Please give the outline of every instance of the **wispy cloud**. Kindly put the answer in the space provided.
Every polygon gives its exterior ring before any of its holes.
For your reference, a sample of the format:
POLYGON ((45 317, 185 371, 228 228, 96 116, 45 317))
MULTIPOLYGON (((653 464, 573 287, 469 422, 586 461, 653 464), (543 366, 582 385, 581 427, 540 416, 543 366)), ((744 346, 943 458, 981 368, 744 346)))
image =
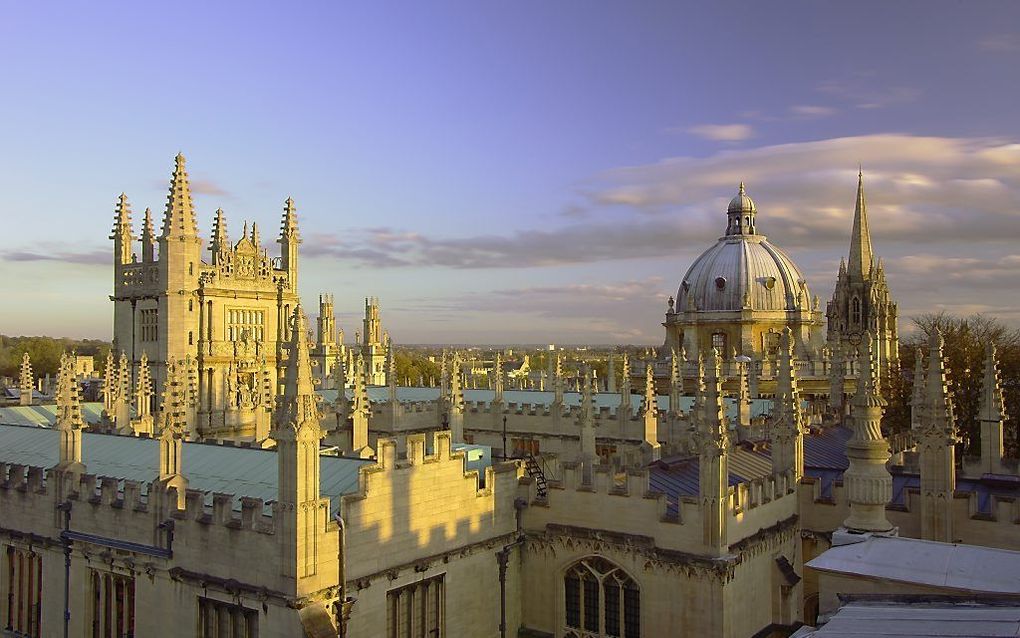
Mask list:
POLYGON ((884 134, 722 151, 705 158, 677 157, 656 163, 611 170, 591 178, 584 188, 586 218, 562 217, 563 225, 502 235, 488 234, 452 238, 389 228, 350 229, 338 234, 308 235, 303 254, 339 259, 370 268, 435 266, 462 269, 541 267, 669 256, 679 249, 702 247, 721 232, 723 212, 739 181, 744 180, 759 206, 759 229, 789 248, 842 247, 848 235, 853 209, 857 162, 864 160, 873 231, 885 242, 902 242, 917 245, 946 242, 962 247, 973 243, 1020 241, 1020 210, 1002 204, 1020 198, 1020 144, 994 139, 924 137, 884 134))
POLYGON ((978 46, 981 50, 996 52, 1015 52, 1020 51, 1020 35, 1013 33, 1001 33, 999 34, 992 34, 985 36, 978 41, 978 46))
POLYGON ((47 244, 32 248, 14 249, 0 252, 0 259, 11 262, 32 262, 47 261, 83 265, 108 265, 112 263, 112 251, 98 249, 86 251, 78 251, 59 246, 47 244))
POLYGON ((916 101, 921 95, 921 91, 915 87, 886 83, 875 72, 859 72, 841 78, 826 80, 816 87, 817 91, 830 97, 841 101, 850 107, 860 109, 878 109, 916 101))
POLYGON ((730 142, 742 141, 753 137, 754 131, 750 125, 741 123, 735 123, 731 124, 706 124, 694 126, 687 129, 688 132, 708 140, 730 142))
POLYGON ((815 118, 828 117, 837 113, 837 109, 830 107, 818 105, 796 105, 789 108, 791 114, 796 117, 805 118, 815 118))
MULTIPOLYGON (((206 178, 198 177, 193 175, 189 177, 189 185, 193 194, 200 195, 207 195, 221 198, 232 199, 234 195, 214 180, 206 178)), ((165 190, 169 188, 169 180, 160 179, 152 182, 152 187, 165 190)))

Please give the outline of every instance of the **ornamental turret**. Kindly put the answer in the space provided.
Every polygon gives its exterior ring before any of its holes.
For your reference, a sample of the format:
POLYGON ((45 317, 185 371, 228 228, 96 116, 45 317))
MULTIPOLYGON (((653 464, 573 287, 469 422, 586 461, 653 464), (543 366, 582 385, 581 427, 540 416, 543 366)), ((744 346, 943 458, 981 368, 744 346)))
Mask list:
POLYGON ((978 414, 981 448, 980 462, 983 473, 1003 473, 1002 462, 1004 451, 1003 436, 1004 422, 1006 418, 1002 388, 995 346, 990 344, 987 348, 978 414))
POLYGON ((726 524, 728 513, 728 489, 729 485, 728 460, 729 437, 723 401, 722 386, 721 360, 718 351, 714 348, 709 350, 709 356, 706 363, 699 357, 697 388, 698 399, 695 440, 699 456, 699 499, 703 521, 703 543, 712 554, 721 555, 728 551, 726 524))
POLYGON ((864 336, 857 390, 851 402, 852 435, 845 447, 850 466, 844 474, 844 483, 851 513, 843 523, 847 529, 863 532, 889 532, 893 527, 885 515, 885 508, 892 496, 892 479, 886 465, 890 455, 889 448, 881 430, 881 419, 887 402, 880 395, 874 340, 867 331, 864 336))
POLYGON ((280 265, 282 270, 286 272, 288 276, 287 286, 289 291, 296 292, 298 283, 298 248, 302 241, 298 232, 298 221, 293 199, 288 197, 285 203, 281 224, 280 235, 277 241, 280 245, 281 249, 280 265))
POLYGON ((930 335, 928 369, 924 384, 923 404, 913 432, 919 454, 921 505, 921 538, 943 542, 954 542, 953 523, 953 503, 956 479, 955 470, 955 446, 958 441, 952 404, 947 384, 943 355, 943 338, 937 330, 930 335))
POLYGON ((803 432, 803 420, 795 371, 792 335, 788 327, 781 336, 779 355, 779 363, 776 382, 777 387, 773 410, 775 422, 771 430, 773 473, 782 473, 793 472, 794 480, 799 481, 804 471, 803 432))
POLYGON ((143 223, 141 235, 141 258, 143 263, 151 263, 155 261, 155 251, 156 243, 155 228, 152 219, 151 209, 147 207, 144 212, 143 223))
POLYGON ((116 204, 114 225, 109 238, 114 241, 114 259, 115 265, 125 265, 133 262, 132 248, 134 239, 132 231, 131 208, 126 194, 121 193, 116 204))

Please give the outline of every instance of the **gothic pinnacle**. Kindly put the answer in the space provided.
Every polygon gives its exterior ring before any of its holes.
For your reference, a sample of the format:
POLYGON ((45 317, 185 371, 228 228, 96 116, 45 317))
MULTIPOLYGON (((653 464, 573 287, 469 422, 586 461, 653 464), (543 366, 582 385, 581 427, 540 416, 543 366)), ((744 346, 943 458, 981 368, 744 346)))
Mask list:
POLYGON ((163 222, 161 239, 176 238, 198 238, 198 233, 193 203, 183 154, 179 153, 175 159, 175 168, 171 180, 163 222))

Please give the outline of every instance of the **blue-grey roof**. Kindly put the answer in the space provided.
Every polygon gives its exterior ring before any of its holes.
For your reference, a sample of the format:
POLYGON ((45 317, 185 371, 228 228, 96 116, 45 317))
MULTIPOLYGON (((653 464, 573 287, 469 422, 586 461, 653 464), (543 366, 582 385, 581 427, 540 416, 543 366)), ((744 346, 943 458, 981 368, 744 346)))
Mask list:
MULTIPOLYGON (((504 395, 504 403, 529 404, 549 406, 555 400, 555 393, 551 391, 523 390, 505 390, 504 395)), ((397 386, 397 399, 402 402, 420 402, 437 400, 440 392, 437 387, 409 387, 397 386)), ((614 413, 620 402, 620 393, 599 392, 593 395, 596 408, 609 407, 614 413)), ((464 393, 466 402, 491 402, 496 394, 492 389, 465 389, 464 393)), ((752 418, 771 413, 772 399, 752 399, 752 418)), ((371 402, 388 402, 388 388, 384 386, 371 386, 366 389, 371 402)), ((575 407, 580 405, 580 392, 564 392, 564 405, 575 407)), ((318 390, 325 402, 334 402, 337 396, 337 390, 333 389, 318 390)), ((737 412, 735 399, 725 398, 729 417, 737 417, 737 412)), ((631 394, 631 403, 635 411, 641 408, 644 396, 637 394, 631 394)), ((657 395, 658 409, 665 411, 669 406, 669 397, 665 395, 657 395)), ((686 396, 681 398, 682 410, 689 411, 693 405, 694 397, 686 396)), ((353 390, 347 389, 348 397, 353 398, 353 390)))
MULTIPOLYGON (((57 422, 57 407, 54 402, 47 405, 9 405, 5 407, 0 407, 0 425, 9 426, 34 426, 38 428, 48 428, 57 422)), ((103 403, 82 403, 82 414, 87 424, 99 423, 103 416, 103 403)))
MULTIPOLYGON (((278 477, 277 457, 275 451, 255 448, 243 448, 201 443, 184 443, 182 452, 184 473, 189 481, 189 487, 211 494, 217 492, 260 498, 267 502, 276 500, 278 477)), ((158 441, 134 437, 89 433, 85 432, 82 441, 82 455, 87 471, 92 474, 144 482, 152 481, 158 475, 158 441)), ((0 462, 46 467, 51 467, 59 461, 59 432, 45 428, 0 425, 0 462)), ((339 509, 339 496, 356 492, 358 488, 358 468, 369 461, 321 455, 320 474, 320 488, 322 495, 330 497, 333 514, 339 509)))
MULTIPOLYGON (((0 407, 0 425, 17 425, 41 427, 48 427, 54 425, 56 418, 56 407, 55 402, 47 405, 15 406, 0 407)), ((103 404, 99 402, 82 403, 83 417, 87 423, 98 423, 102 417, 103 404)))

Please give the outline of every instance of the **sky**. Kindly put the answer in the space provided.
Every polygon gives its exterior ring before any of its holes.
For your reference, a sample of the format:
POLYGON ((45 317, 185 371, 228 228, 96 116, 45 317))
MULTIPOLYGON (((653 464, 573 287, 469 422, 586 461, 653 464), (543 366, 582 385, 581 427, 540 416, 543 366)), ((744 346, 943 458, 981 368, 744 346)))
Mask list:
POLYGON ((859 164, 864 171, 873 241, 907 330, 911 316, 926 312, 986 313, 1020 326, 1020 2, 593 2, 585 0, 497 2, 316 2, 32 3, 0 0, 0 131, 4 153, 0 159, 0 333, 111 338, 112 218, 118 194, 127 193, 138 225, 145 206, 160 217, 176 152, 186 154, 202 233, 208 237, 215 208, 224 208, 235 241, 245 220, 257 221, 271 254, 284 200, 295 198, 302 237, 300 292, 313 307, 319 292, 335 293, 338 320, 350 336, 359 329, 364 296, 379 296, 383 323, 397 343, 662 343, 662 314, 689 266, 724 230, 726 205, 742 179, 758 207, 757 229, 794 258, 823 304, 831 295, 840 258, 847 253, 859 164))

